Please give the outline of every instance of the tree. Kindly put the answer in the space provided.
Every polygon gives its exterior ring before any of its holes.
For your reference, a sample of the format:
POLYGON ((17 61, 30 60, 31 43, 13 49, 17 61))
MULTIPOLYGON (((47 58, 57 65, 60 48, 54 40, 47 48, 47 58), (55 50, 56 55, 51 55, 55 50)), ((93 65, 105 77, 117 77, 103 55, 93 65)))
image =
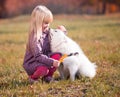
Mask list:
POLYGON ((119 6, 120 6, 120 0, 100 0, 98 1, 102 2, 103 6, 102 4, 102 14, 105 14, 107 9, 107 3, 111 4, 115 4, 119 6))
POLYGON ((6 0, 0 0, 0 18, 1 18, 5 17, 6 11, 5 4, 6 0))

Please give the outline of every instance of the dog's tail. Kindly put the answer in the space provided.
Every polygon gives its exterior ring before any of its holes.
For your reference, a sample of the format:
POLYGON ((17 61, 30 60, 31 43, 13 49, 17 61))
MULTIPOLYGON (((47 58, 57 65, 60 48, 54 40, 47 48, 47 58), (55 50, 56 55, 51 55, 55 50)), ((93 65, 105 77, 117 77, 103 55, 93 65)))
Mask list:
POLYGON ((91 63, 89 64, 85 64, 80 66, 80 71, 81 75, 86 76, 91 78, 91 79, 95 77, 96 73, 97 65, 95 63, 91 63))

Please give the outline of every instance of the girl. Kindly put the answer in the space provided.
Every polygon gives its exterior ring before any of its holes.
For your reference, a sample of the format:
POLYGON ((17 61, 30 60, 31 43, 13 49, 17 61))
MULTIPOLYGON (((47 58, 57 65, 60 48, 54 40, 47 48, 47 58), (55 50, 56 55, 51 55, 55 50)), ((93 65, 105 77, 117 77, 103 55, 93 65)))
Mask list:
POLYGON ((50 58, 48 55, 51 53, 49 39, 49 26, 50 24, 53 20, 53 16, 50 10, 44 6, 40 6, 42 5, 35 7, 34 9, 31 16, 31 21, 30 26, 29 35, 26 48, 26 52, 24 58, 23 66, 29 77, 29 81, 32 83, 38 80, 38 78, 42 78, 45 80, 43 81, 49 82, 53 81, 53 77, 52 79, 53 74, 56 70, 60 63, 58 61, 61 55, 62 54, 56 53, 58 54, 54 57, 56 58, 50 58))

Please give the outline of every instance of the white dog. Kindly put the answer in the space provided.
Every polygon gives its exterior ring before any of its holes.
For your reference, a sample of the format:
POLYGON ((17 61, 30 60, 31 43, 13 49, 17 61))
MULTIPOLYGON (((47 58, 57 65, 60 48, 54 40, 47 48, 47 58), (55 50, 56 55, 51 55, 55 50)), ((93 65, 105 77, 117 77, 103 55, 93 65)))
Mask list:
POLYGON ((75 42, 64 34, 65 33, 58 29, 50 29, 50 34, 51 44, 51 48, 52 52, 59 52, 63 54, 63 55, 66 54, 69 56, 67 57, 63 60, 63 65, 60 65, 59 69, 58 67, 58 70, 62 79, 67 79, 65 78, 71 77, 69 78, 73 81, 75 80, 75 76, 79 74, 83 76, 86 76, 92 78, 96 75, 96 68, 97 66, 93 63, 90 62, 76 42, 75 42))

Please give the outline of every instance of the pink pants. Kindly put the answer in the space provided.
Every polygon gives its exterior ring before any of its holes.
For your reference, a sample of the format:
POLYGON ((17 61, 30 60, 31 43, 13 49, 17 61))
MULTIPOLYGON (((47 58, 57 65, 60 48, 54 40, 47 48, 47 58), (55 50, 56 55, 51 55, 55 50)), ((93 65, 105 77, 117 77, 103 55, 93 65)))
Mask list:
MULTIPOLYGON (((52 66, 53 67, 49 68, 46 66, 38 66, 36 70, 33 74, 34 75, 29 76, 33 79, 37 79, 41 77, 48 77, 48 76, 52 77, 57 68, 52 66)), ((59 53, 57 53, 50 56, 50 57, 54 59, 59 60, 61 56, 61 54, 59 53)))

